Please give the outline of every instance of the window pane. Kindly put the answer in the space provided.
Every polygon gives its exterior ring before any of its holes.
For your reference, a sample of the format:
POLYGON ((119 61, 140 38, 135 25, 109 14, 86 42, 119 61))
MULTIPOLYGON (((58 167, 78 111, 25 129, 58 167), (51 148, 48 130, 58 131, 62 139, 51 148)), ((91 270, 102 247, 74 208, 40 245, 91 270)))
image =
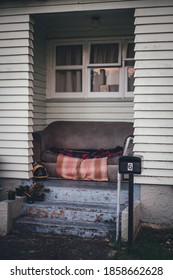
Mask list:
POLYGON ((134 50, 135 44, 133 43, 128 43, 127 51, 126 58, 134 58, 134 50))
POLYGON ((56 85, 55 84, 56 90, 56 92, 81 92, 82 90, 82 70, 57 70, 56 73, 56 77, 55 81, 56 85))
POLYGON ((82 65, 82 46, 80 45, 73 45, 71 46, 57 46, 56 49, 56 65, 82 65))
POLYGON ((119 90, 119 68, 94 68, 90 70, 91 90, 91 92, 118 92, 119 90))
POLYGON ((90 63, 93 64, 111 63, 118 63, 119 49, 119 44, 117 43, 110 43, 108 44, 93 44, 91 45, 90 58, 90 63))
POLYGON ((133 67, 128 67, 127 70, 127 91, 129 92, 133 92, 134 90, 134 72, 135 72, 133 67))

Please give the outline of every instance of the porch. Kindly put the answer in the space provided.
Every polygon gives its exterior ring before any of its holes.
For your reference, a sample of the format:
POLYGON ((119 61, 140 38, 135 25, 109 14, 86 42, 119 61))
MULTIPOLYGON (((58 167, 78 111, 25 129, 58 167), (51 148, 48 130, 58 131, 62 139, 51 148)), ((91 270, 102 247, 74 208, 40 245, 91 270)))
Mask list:
MULTIPOLYGON (((156 4, 153 0, 150 5, 147 1, 133 1, 111 1, 108 6, 100 0, 101 6, 95 3, 80 5, 56 4, 48 5, 40 2, 36 9, 34 4, 12 7, 6 2, 2 10, 1 21, 2 28, 0 32, 1 36, 1 148, 1 185, 5 193, 10 180, 32 179, 33 148, 32 141, 32 133, 42 129, 48 124, 55 120, 114 121, 134 121, 135 134, 135 145, 134 152, 144 155, 143 173, 136 181, 142 185, 141 190, 143 206, 143 221, 172 224, 172 210, 170 201, 172 196, 172 103, 172 8, 172 2, 168 0, 166 4, 158 0, 156 4), (126 94, 123 87, 123 94, 114 98, 100 98, 96 96, 91 98, 47 98, 46 45, 48 40, 63 40, 77 38, 82 40, 85 36, 90 38, 111 37, 128 37, 133 40, 135 35, 135 98, 133 104, 133 95, 126 94), (82 21, 88 24, 91 18, 98 10, 103 27, 94 29, 82 25, 82 21)), ((107 95, 107 91, 98 93, 107 95)))

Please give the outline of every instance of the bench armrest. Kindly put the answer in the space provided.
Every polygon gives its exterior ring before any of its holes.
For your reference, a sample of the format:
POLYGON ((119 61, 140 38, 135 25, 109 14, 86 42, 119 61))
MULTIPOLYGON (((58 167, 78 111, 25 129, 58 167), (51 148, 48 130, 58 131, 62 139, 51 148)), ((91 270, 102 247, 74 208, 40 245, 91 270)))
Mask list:
POLYGON ((134 136, 132 135, 130 135, 125 139, 124 144, 123 156, 132 156, 133 154, 133 148, 134 144, 133 143, 134 136))

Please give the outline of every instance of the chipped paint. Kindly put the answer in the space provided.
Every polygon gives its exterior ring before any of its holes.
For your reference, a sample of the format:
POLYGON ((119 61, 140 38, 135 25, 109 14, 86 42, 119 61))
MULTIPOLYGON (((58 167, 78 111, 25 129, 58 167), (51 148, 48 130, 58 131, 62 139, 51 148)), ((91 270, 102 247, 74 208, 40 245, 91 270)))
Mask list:
MULTIPOLYGON (((82 182, 81 186, 78 181, 75 186, 75 182, 64 182, 60 185, 59 181, 57 186, 55 182, 50 182, 47 179, 45 187, 50 189, 50 193, 45 193, 45 201, 41 202, 36 202, 32 204, 23 203, 23 216, 21 221, 18 221, 18 225, 22 224, 21 228, 23 229, 28 227, 28 230, 39 231, 39 232, 48 233, 52 232, 56 234, 74 235, 79 236, 90 237, 99 236, 106 237, 110 235, 115 235, 116 211, 116 185, 112 184, 103 184, 101 183, 99 188, 94 186, 93 182, 82 182)), ((121 212, 125 207, 128 195, 127 183, 121 191, 121 212)), ((137 191, 136 197, 140 195, 137 191)))

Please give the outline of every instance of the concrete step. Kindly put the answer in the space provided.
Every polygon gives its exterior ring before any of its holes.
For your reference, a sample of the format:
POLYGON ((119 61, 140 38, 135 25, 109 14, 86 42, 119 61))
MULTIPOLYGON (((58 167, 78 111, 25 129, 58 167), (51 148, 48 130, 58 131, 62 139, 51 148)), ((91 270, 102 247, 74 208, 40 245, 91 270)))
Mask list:
MULTIPOLYGON (((44 180, 44 187, 51 191, 45 193, 45 200, 42 202, 36 202, 32 204, 23 203, 23 217, 21 217, 17 220, 14 228, 25 231, 36 231, 42 233, 49 233, 80 236, 87 237, 95 237, 93 236, 107 237, 111 235, 115 235, 116 223, 116 211, 117 191, 117 187, 116 183, 104 182, 82 181, 64 180, 44 180)), ((121 211, 127 206, 128 200, 128 183, 122 183, 120 201, 121 211)), ((140 188, 137 186, 134 193, 134 200, 139 199, 140 195, 140 188)))
MULTIPOLYGON (((45 192, 45 201, 55 202, 60 203, 58 202, 87 203, 91 203, 96 204, 94 203, 106 204, 106 205, 110 204, 115 205, 117 200, 117 188, 116 183, 108 182, 97 182, 97 184, 92 181, 84 181, 60 180, 48 180, 44 182, 45 188, 49 188, 50 192, 45 192)), ((121 190, 121 194, 120 203, 123 204, 127 202, 128 196, 128 187, 127 183, 124 183, 121 190)))
POLYGON ((13 227, 13 232, 17 233, 18 232, 28 233, 29 232, 35 232, 48 234, 49 233, 60 235, 68 235, 68 236, 72 235, 76 236, 92 238, 97 237, 104 237, 115 238, 115 224, 95 222, 95 223, 80 222, 66 221, 67 222, 62 221, 58 221, 53 219, 47 218, 36 218, 28 217, 24 216, 26 217, 20 217, 15 223, 13 227))
POLYGON ((81 203, 62 203, 62 202, 58 204, 56 203, 51 203, 47 201, 43 201, 45 202, 37 202, 33 204, 29 204, 25 203, 23 205, 23 215, 30 217, 47 218, 54 220, 70 221, 91 222, 114 223, 116 219, 116 204, 112 205, 108 204, 108 205, 95 204, 87 203, 89 204, 84 203, 80 204, 81 203))

